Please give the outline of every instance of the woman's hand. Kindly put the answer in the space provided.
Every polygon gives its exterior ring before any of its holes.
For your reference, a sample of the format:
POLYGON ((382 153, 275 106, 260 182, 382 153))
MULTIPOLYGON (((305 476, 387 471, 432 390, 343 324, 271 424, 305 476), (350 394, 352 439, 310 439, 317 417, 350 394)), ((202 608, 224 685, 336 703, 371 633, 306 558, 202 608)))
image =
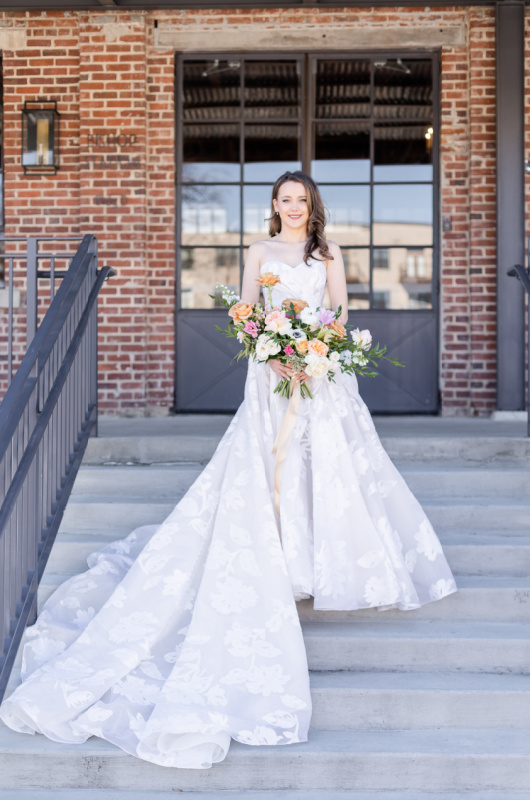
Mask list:
POLYGON ((268 363, 275 374, 282 379, 289 379, 294 378, 295 381, 304 382, 308 380, 309 376, 303 371, 294 374, 291 364, 283 364, 277 359, 271 359, 268 363))

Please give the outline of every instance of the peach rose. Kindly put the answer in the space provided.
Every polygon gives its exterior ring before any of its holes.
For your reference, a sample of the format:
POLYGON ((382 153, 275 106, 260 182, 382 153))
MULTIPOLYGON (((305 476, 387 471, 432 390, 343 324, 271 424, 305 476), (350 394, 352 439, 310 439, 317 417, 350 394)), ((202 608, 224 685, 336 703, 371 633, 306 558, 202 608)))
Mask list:
POLYGON ((309 342, 308 349, 308 353, 320 356, 326 356, 329 349, 327 345, 323 342, 318 339, 314 339, 309 342))
POLYGON ((334 331, 339 339, 343 339, 346 338, 346 330, 343 324, 338 320, 336 319, 329 323, 326 327, 334 331))
POLYGON ((296 349, 299 353, 303 354, 307 353, 308 349, 308 341, 306 340, 302 340, 300 341, 296 341, 295 345, 296 349))
POLYGON ((290 311, 291 303, 294 308, 295 314, 299 314, 302 310, 308 306, 308 303, 298 298, 288 298, 282 301, 282 306, 286 308, 287 311, 290 311))
POLYGON ((260 285, 265 286, 273 286, 281 282, 280 277, 274 273, 270 272, 265 272, 267 273, 263 273, 257 281, 260 285))
POLYGON ((228 315, 233 318, 234 322, 237 323, 246 319, 252 315, 253 311, 253 305, 240 301, 238 301, 230 307, 228 311, 228 315))

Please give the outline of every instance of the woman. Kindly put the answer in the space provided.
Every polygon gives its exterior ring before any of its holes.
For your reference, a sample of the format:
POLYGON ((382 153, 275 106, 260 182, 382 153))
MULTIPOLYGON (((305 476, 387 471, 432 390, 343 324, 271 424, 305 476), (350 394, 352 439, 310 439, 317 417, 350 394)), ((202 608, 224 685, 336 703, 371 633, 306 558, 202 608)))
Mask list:
MULTIPOLYGON (((283 465, 281 484, 275 497, 275 440, 289 402, 273 392, 279 378, 291 377, 290 366, 249 362, 244 401, 207 467, 162 525, 145 527, 89 557, 89 571, 64 583, 47 602, 24 647, 23 684, 1 705, 0 718, 16 731, 42 733, 60 742, 82 742, 92 735, 103 737, 130 753, 163 766, 205 768, 225 758, 232 737, 246 744, 287 744, 306 740, 311 712, 307 660, 294 599, 313 596, 315 609, 414 608, 457 591, 433 528, 381 446, 369 414, 358 393, 356 377, 337 374, 335 383, 312 378, 302 371, 292 379, 309 383, 314 398, 301 400, 283 465)), ((324 239, 324 208, 317 188, 309 176, 298 172, 283 174, 273 188, 270 239, 251 245, 244 273, 242 299, 250 304, 259 301, 259 275, 271 271, 281 279, 272 289, 275 306, 287 298, 300 298, 315 308, 321 305, 327 283, 332 306, 347 320, 347 291, 339 246, 324 239)))

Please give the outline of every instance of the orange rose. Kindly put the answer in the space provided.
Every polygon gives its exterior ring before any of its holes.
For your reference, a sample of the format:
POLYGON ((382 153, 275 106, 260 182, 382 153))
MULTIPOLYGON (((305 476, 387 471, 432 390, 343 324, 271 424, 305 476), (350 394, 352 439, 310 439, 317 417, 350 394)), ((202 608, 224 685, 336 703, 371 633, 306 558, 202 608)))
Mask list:
POLYGON ((308 303, 298 298, 288 298, 282 301, 282 306, 286 308, 287 311, 291 311, 290 310, 291 303, 294 308, 295 314, 299 314, 304 308, 308 306, 308 303))
POLYGON ((297 341, 295 344, 296 349, 299 353, 303 354, 307 353, 308 349, 308 341, 306 340, 300 340, 302 341, 297 341))
POLYGON ((326 327, 332 330, 336 333, 338 338, 342 339, 346 338, 346 330, 344 326, 340 321, 336 319, 327 325, 326 327))
POLYGON ((257 281, 260 285, 265 286, 273 286, 281 282, 280 277, 274 273, 270 272, 265 272, 267 273, 263 273, 257 281))
POLYGON ((234 322, 236 323, 246 319, 252 315, 253 311, 253 305, 240 301, 238 301, 229 308, 228 315, 233 318, 234 322))
POLYGON ((308 349, 308 353, 320 356, 326 356, 329 349, 327 345, 323 342, 317 339, 314 339, 309 342, 308 349))

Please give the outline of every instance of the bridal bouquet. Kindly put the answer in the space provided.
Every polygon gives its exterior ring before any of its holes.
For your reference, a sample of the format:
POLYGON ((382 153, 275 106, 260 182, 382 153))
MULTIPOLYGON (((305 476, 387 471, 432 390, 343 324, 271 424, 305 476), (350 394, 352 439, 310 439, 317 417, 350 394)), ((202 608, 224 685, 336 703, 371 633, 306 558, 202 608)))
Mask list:
MULTIPOLYGON (((290 364, 295 374, 304 371, 309 377, 333 379, 337 371, 369 377, 374 377, 377 373, 370 369, 370 365, 377 367, 378 360, 385 359, 397 366, 403 366, 398 360, 386 355, 386 346, 374 345, 369 330, 350 329, 339 321, 341 307, 335 312, 325 308, 312 308, 304 301, 298 298, 286 298, 280 307, 272 305, 272 287, 280 282, 280 277, 273 273, 263 273, 258 281, 267 293, 268 301, 265 305, 245 303, 224 285, 216 284, 231 319, 228 329, 216 328, 227 336, 236 338, 243 346, 235 359, 252 357, 261 362, 278 359, 284 364, 290 364)), ((287 378, 278 383, 274 391, 283 396, 289 396, 291 379, 287 378)), ((313 397, 306 383, 300 383, 301 397, 313 397)))

